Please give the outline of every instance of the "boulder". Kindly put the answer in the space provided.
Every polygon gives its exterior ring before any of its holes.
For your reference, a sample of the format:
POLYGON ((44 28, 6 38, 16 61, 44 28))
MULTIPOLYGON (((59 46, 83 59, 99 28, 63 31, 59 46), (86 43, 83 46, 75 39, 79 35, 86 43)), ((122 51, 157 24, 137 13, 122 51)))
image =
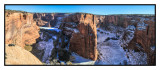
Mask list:
POLYGON ((14 47, 9 47, 8 44, 5 44, 5 64, 8 65, 43 65, 41 61, 33 55, 33 54, 19 46, 15 45, 14 47))

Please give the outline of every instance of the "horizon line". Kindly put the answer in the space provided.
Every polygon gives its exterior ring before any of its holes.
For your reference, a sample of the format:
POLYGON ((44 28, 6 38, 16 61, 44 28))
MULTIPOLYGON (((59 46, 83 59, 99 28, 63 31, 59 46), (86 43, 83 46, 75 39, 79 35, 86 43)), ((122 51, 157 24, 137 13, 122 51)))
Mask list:
MULTIPOLYGON (((6 9, 4 10, 9 10, 22 12, 31 13, 83 13, 96 15, 102 15, 104 14, 96 14, 84 12, 30 12, 22 10, 14 10, 10 9, 6 9)), ((154 14, 105 14, 108 15, 156 15, 154 14)), ((105 16, 106 15, 104 15, 104 16, 105 16)))

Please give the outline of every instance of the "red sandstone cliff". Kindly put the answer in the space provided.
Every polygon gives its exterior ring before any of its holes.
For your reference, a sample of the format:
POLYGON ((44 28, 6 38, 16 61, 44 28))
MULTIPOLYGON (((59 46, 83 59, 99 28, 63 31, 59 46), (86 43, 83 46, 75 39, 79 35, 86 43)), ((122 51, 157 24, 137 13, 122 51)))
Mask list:
POLYGON ((107 29, 108 25, 110 27, 109 23, 110 24, 113 24, 117 26, 120 26, 125 28, 129 25, 133 25, 136 26, 136 30, 134 34, 134 38, 130 41, 132 42, 129 42, 128 47, 134 49, 138 49, 145 52, 146 54, 147 52, 147 60, 149 61, 147 61, 149 65, 155 65, 155 58, 156 60, 155 56, 156 56, 155 50, 150 49, 154 46, 155 46, 156 42, 155 41, 156 39, 155 34, 155 30, 156 26, 155 25, 155 21, 153 16, 145 16, 147 17, 143 16, 128 16, 112 15, 107 15, 103 20, 103 22, 98 24, 100 28, 105 28, 103 29, 109 30, 107 29), (144 20, 144 22, 147 26, 146 25, 146 29, 142 30, 138 30, 138 23, 141 23, 141 19, 144 18, 147 20, 144 20), (137 46, 136 48, 136 43, 137 43, 142 46, 142 49, 139 49, 137 46))
POLYGON ((69 49, 74 52, 75 52, 81 56, 82 56, 89 59, 96 60, 98 55, 97 48, 97 34, 96 25, 94 21, 94 17, 95 19, 94 15, 90 14, 76 14, 72 15, 68 17, 67 16, 64 20, 63 27, 66 27, 64 28, 63 29, 64 34, 69 35, 71 35, 70 42, 70 44, 69 49), (73 26, 69 24, 74 24, 74 26, 73 26), (74 30, 69 30, 69 29, 73 29, 74 30), (71 22, 73 23, 68 23, 71 22))
MULTIPOLYGON (((75 52, 81 56, 82 56, 89 59, 96 60, 97 60, 98 53, 97 50, 97 33, 96 26, 98 27, 105 28, 109 25, 107 24, 113 24, 117 26, 127 27, 129 25, 135 25, 137 28, 137 24, 140 22, 140 18, 132 16, 133 17, 121 16, 115 15, 99 16, 97 15, 77 13, 78 14, 73 14, 65 17, 61 26, 62 31, 65 35, 70 37, 70 43, 69 50, 75 52)), ((61 16, 64 17, 64 14, 35 14, 16 12, 18 13, 7 12, 6 10, 5 15, 5 43, 8 44, 15 44, 23 47, 26 45, 30 45, 37 42, 36 41, 36 40, 39 36, 39 32, 38 34, 39 29, 38 26, 43 26, 50 27, 54 26, 57 21, 57 20, 54 19, 61 16)), ((145 53, 146 51, 148 59, 148 64, 150 65, 154 65, 155 63, 155 50, 153 51, 151 50, 151 46, 155 46, 155 21, 150 20, 153 19, 149 17, 149 20, 144 20, 144 23, 148 25, 145 30, 140 30, 136 29, 134 36, 134 37, 128 45, 128 47, 134 47, 135 49, 136 43, 137 43, 141 45, 145 53)))
POLYGON ((54 18, 55 14, 53 13, 36 13, 33 15, 33 19, 37 22, 36 23, 38 26, 42 26, 51 27, 50 22, 54 20, 54 18))
POLYGON ((149 20, 144 20, 144 23, 149 25, 145 27, 147 28, 143 30, 140 30, 136 29, 134 36, 134 37, 128 45, 128 47, 135 47, 137 42, 139 44, 142 46, 143 50, 143 51, 147 53, 147 57, 148 61, 147 61, 149 65, 155 65, 155 61, 156 57, 155 52, 157 50, 150 49, 157 44, 156 43, 155 41, 156 41, 155 33, 156 35, 155 30, 155 26, 156 28, 155 23, 155 21, 152 21, 151 19, 149 20))
POLYGON ((23 47, 26 45, 30 45, 34 43, 36 43, 36 40, 39 36, 39 32, 38 34, 39 28, 36 24, 33 19, 33 14, 28 13, 18 12, 5 11, 5 43, 8 44, 15 44, 20 46, 23 47))
POLYGON ((127 17, 127 16, 113 15, 106 15, 106 17, 105 15, 103 19, 101 15, 101 21, 104 21, 100 23, 99 23, 97 27, 100 27, 106 29, 108 28, 106 27, 110 25, 108 24, 112 24, 117 26, 126 27, 129 25, 133 25, 135 24, 130 21, 134 18, 127 17))
POLYGON ((54 27, 58 21, 59 18, 57 17, 63 17, 68 15, 69 14, 71 13, 34 13, 33 18, 36 22, 37 25, 39 26, 50 27, 54 27))

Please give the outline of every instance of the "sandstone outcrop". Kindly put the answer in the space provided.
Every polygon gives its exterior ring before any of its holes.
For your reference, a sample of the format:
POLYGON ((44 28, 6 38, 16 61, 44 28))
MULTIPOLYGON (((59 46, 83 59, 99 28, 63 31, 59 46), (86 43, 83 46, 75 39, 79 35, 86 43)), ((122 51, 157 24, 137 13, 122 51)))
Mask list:
POLYGON ((19 46, 15 45, 16 46, 8 46, 8 44, 5 44, 5 64, 8 65, 43 65, 41 61, 33 55, 33 54, 19 46))
POLYGON ((128 16, 114 15, 106 15, 103 19, 101 15, 101 21, 102 21, 104 22, 99 22, 101 23, 97 24, 97 27, 100 27, 106 30, 112 30, 110 27, 110 25, 114 25, 124 27, 126 28, 128 25, 133 25, 135 24, 130 21, 134 18, 126 17, 128 16))
POLYGON ((51 27, 50 22, 54 20, 54 13, 36 13, 33 15, 33 19, 37 22, 35 23, 39 26, 42 26, 51 27))
MULTIPOLYGON (((34 62, 34 64, 42 64, 39 60, 41 60, 43 62, 48 64, 55 59, 58 59, 58 61, 69 61, 72 52, 74 52, 83 57, 89 59, 96 61, 98 57, 97 44, 97 28, 110 32, 105 34, 109 36, 109 33, 113 33, 113 37, 115 32, 115 38, 110 37, 106 39, 106 41, 112 38, 112 40, 118 40, 122 38, 123 44, 117 44, 117 46, 122 47, 126 52, 126 48, 135 52, 143 52, 147 54, 148 61, 147 61, 149 65, 155 65, 156 55, 155 44, 156 46, 155 35, 155 18, 150 16, 146 16, 120 15, 96 15, 85 13, 35 13, 19 12, 5 11, 5 44, 9 44, 10 47, 6 46, 6 56, 7 54, 6 64, 32 64, 29 62, 34 62), (27 51, 23 49, 27 46, 31 46, 32 44, 33 48, 31 52, 37 57, 37 58, 36 58, 27 51), (33 60, 27 57, 33 57, 33 60), (37 60, 38 57, 40 59, 38 60, 37 60), (28 62, 23 62, 23 61, 27 61, 28 62), (40 30, 38 26, 40 26, 40 30), (17 54, 19 55, 14 55, 17 54)), ((99 32, 102 34, 105 32, 99 32)))
POLYGON ((33 18, 36 22, 36 23, 38 26, 49 27, 55 27, 55 26, 59 21, 62 17, 69 15, 71 13, 34 13, 33 18))
POLYGON ((148 61, 147 61, 149 65, 155 65, 155 49, 152 49, 150 48, 155 47, 156 42, 154 41, 156 40, 155 33, 155 22, 151 20, 145 20, 144 23, 148 25, 148 27, 147 25, 145 30, 140 30, 136 29, 134 38, 133 39, 129 44, 128 46, 135 46, 135 43, 137 43, 141 45, 144 51, 145 53, 146 51, 147 55, 148 61))
POLYGON ((90 14, 81 14, 78 13, 71 15, 65 18, 64 19, 63 23, 62 28, 63 33, 70 36, 71 37, 70 39, 70 43, 69 50, 73 51, 74 52, 75 52, 81 56, 89 59, 96 60, 98 55, 97 48, 97 38, 96 23, 95 25, 94 18, 95 18, 94 15, 90 14))
POLYGON ((15 44, 20 46, 23 47, 26 45, 33 45, 31 44, 36 43, 36 40, 39 36, 39 28, 36 24, 33 19, 33 14, 27 13, 17 12, 19 13, 15 12, 12 12, 14 13, 6 11, 5 14, 5 43, 8 44, 15 44))

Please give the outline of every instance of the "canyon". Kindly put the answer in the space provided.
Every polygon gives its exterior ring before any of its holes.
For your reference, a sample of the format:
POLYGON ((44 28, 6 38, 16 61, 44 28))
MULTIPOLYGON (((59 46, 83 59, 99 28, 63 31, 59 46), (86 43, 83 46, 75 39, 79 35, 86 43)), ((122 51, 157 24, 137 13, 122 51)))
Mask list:
MULTIPOLYGON (((34 55, 30 57, 37 58, 36 61, 40 61, 46 65, 155 65, 156 55, 156 34, 155 30, 156 26, 155 17, 154 15, 96 15, 88 13, 32 13, 19 11, 7 10, 5 12, 5 43, 10 47, 14 47, 15 45, 30 52, 25 54, 33 54, 34 55)), ((10 55, 12 53, 6 53, 6 55, 10 55)), ((8 56, 7 59, 11 60, 8 56)), ((36 59, 30 59, 31 61, 36 59)), ((5 47, 7 50, 6 46, 5 47)))

